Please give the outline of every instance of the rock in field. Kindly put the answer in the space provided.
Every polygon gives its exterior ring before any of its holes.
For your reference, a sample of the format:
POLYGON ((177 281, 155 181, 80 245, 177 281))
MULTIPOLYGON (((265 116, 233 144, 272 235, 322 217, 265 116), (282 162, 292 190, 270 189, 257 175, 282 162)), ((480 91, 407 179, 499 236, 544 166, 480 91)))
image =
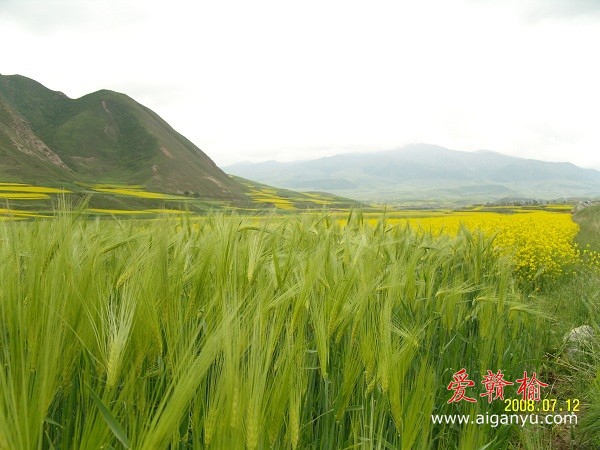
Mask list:
POLYGON ((565 348, 564 353, 567 358, 572 359, 578 359, 591 352, 596 336, 595 330, 590 325, 582 325, 571 330, 564 336, 565 348))

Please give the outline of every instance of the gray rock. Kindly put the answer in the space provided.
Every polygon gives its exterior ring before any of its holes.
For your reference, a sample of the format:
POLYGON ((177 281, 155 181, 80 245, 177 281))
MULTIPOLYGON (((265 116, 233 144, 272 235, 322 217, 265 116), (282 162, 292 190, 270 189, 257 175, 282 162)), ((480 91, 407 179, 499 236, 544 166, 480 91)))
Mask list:
POLYGON ((578 359, 591 352, 596 336, 595 330, 590 325, 582 325, 571 330, 565 334, 564 339, 565 346, 564 351, 565 356, 570 359, 578 359))

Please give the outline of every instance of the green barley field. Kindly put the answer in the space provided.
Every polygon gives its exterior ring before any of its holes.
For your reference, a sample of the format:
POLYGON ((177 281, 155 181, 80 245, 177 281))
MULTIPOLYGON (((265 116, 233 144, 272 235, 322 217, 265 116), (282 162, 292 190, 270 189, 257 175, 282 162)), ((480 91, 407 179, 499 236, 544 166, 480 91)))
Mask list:
MULTIPOLYGON (((188 216, 138 220, 94 217, 85 212, 57 212, 54 217, 0 223, 0 449, 465 449, 597 448, 600 443, 600 357, 591 350, 578 363, 561 358, 563 333, 585 322, 597 330, 600 304, 598 271, 582 265, 539 293, 516 277, 512 260, 493 251, 492 237, 462 228, 456 236, 436 236, 404 226, 368 225, 360 213, 348 213, 347 222, 323 212, 277 218, 213 214, 198 220, 188 216), (452 393, 447 386, 462 367, 478 385, 487 370, 502 371, 511 382, 534 370, 549 386, 543 395, 560 401, 577 398, 581 405, 577 426, 433 424, 432 414, 494 415, 506 413, 505 401, 489 402, 471 390, 477 401, 448 403, 452 393)), ((518 398, 515 387, 507 386, 506 398, 518 398)))

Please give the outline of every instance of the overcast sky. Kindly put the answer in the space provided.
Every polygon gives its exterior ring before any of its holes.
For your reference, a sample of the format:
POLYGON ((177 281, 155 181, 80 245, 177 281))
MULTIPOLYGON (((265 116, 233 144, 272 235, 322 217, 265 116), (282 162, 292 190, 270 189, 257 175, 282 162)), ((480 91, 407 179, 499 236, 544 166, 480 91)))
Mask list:
POLYGON ((75 98, 103 88, 124 92, 155 111, 221 165, 244 161, 304 159, 352 151, 377 151, 420 141, 460 150, 490 149, 512 155, 554 161, 569 161, 587 167, 600 167, 600 0, 522 0, 304 1, 61 0, 0 0, 0 74, 22 74, 75 98))

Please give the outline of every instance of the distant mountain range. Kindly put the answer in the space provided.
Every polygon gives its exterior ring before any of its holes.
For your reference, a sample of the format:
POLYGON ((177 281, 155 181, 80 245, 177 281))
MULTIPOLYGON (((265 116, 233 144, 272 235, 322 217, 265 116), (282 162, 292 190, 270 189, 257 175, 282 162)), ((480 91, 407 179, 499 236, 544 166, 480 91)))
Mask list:
POLYGON ((61 92, 50 90, 34 80, 18 75, 0 76, 0 182, 14 182, 59 184, 83 182, 140 184, 150 190, 169 193, 193 192, 205 198, 231 201, 247 202, 246 187, 226 174, 204 153, 151 110, 123 94, 103 89, 73 100, 61 92))
POLYGON ((223 169, 228 173, 284 188, 300 190, 319 190, 367 201, 396 202, 445 202, 470 203, 480 201, 491 201, 503 198, 523 198, 550 199, 600 196, 600 172, 592 169, 584 169, 569 163, 548 162, 514 157, 490 151, 463 152, 426 144, 413 144, 394 150, 371 153, 342 154, 313 160, 281 163, 274 161, 234 164, 223 169))
MULTIPOLYGON (((247 205, 254 189, 243 180, 228 176, 202 151, 152 111, 126 95, 103 89, 73 100, 61 92, 50 90, 34 80, 18 75, 0 76, 0 181, 75 186, 82 183, 107 183, 140 184, 148 190, 247 205)), ((460 152, 433 145, 417 144, 386 152, 345 154, 313 160, 285 163, 273 162, 236 164, 225 169, 230 174, 287 189, 306 191, 321 191, 365 201, 411 203, 434 202, 470 203, 495 200, 506 197, 548 199, 575 197, 596 197, 600 195, 600 172, 581 168, 569 163, 553 163, 512 157, 490 151, 460 152)))

